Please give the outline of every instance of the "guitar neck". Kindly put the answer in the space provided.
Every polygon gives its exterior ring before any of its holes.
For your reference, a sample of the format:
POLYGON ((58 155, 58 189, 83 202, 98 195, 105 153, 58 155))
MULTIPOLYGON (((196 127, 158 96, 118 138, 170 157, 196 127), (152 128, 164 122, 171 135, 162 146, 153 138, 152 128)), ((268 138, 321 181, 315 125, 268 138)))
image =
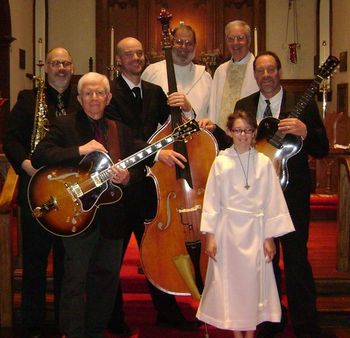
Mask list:
POLYGON ((320 84, 323 80, 323 78, 319 76, 317 76, 312 82, 311 84, 306 91, 298 101, 294 108, 294 109, 289 115, 289 117, 298 118, 301 114, 307 105, 311 102, 318 90, 320 84))
MULTIPOLYGON (((295 118, 299 118, 301 114, 304 110, 305 108, 312 100, 317 91, 318 91, 319 85, 323 80, 323 78, 319 76, 317 76, 312 82, 306 91, 298 101, 293 110, 289 113, 288 117, 295 118)), ((281 144, 286 135, 280 131, 276 131, 275 135, 270 139, 271 145, 272 143, 275 147, 281 144)))
MULTIPOLYGON (((159 150, 176 141, 173 135, 169 135, 155 143, 150 145, 147 147, 132 155, 113 165, 115 167, 122 169, 127 169, 131 167, 136 165, 142 161, 156 153, 159 150)), ((109 168, 99 173, 99 176, 102 182, 106 182, 110 178, 109 173, 111 168, 109 168)))

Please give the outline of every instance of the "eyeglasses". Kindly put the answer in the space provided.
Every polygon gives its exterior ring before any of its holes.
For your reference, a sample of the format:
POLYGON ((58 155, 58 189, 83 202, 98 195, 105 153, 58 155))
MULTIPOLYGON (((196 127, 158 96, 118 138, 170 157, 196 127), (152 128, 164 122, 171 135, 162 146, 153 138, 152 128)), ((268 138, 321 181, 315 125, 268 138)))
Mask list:
POLYGON ((228 42, 235 42, 233 41, 237 40, 237 42, 241 42, 246 40, 246 36, 243 34, 235 36, 227 36, 226 38, 228 42))
POLYGON ((67 68, 71 66, 72 64, 72 62, 68 61, 53 60, 53 61, 48 62, 48 65, 49 63, 52 67, 56 67, 55 68, 60 66, 61 65, 65 68, 67 68))
POLYGON ((255 73, 257 73, 258 75, 262 75, 266 72, 265 71, 269 74, 274 74, 276 72, 277 68, 273 66, 265 68, 257 68, 255 69, 255 73))
POLYGON ((189 47, 193 47, 194 45, 194 43, 193 42, 189 40, 175 39, 174 40, 174 44, 179 47, 185 46, 186 48, 189 47))
POLYGON ((101 90, 99 91, 91 91, 81 92, 80 94, 82 97, 90 99, 93 98, 94 94, 97 98, 102 98, 106 97, 107 93, 105 91, 101 90))
POLYGON ((242 128, 233 128, 230 130, 234 133, 239 135, 243 133, 246 134, 251 134, 255 131, 254 130, 253 128, 240 129, 242 128))

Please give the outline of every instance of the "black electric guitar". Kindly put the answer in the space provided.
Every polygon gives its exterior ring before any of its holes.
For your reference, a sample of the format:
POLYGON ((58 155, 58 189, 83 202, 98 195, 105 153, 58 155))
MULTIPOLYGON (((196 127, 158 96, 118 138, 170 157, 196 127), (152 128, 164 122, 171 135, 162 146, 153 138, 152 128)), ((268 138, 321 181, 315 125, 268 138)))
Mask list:
POLYGON ((67 237, 75 236, 86 230, 93 220, 97 209, 100 205, 116 203, 121 199, 123 194, 120 187, 110 182, 110 168, 113 166, 124 169, 128 169, 154 154, 159 150, 177 141, 183 141, 190 135, 200 130, 196 120, 191 120, 173 129, 171 134, 119 162, 114 164, 109 156, 103 152, 95 151, 85 156, 77 166, 46 166, 41 168, 32 176, 28 188, 28 200, 33 215, 46 230, 58 236, 67 237))
MULTIPOLYGON (((278 129, 279 120, 272 117, 267 117, 260 122, 258 128, 256 142, 256 147, 258 151, 263 153, 271 159, 278 176, 279 176, 281 186, 283 190, 286 188, 289 182, 289 175, 287 165, 288 160, 299 152, 303 144, 302 137, 294 135, 281 133, 278 129)), ((319 72, 314 79, 304 95, 300 98, 293 111, 287 116, 291 118, 298 118, 304 110, 307 105, 312 101, 318 89, 321 82, 330 76, 339 63, 339 60, 333 56, 329 56, 320 68, 319 72)))

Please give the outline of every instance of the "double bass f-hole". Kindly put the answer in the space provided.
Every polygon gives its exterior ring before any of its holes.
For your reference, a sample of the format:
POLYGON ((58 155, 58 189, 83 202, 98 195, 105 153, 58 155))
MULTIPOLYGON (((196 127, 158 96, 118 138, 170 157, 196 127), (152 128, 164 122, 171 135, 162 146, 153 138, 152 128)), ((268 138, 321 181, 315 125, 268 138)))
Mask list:
POLYGON ((166 230, 169 226, 171 222, 172 218, 172 212, 170 204, 172 199, 176 198, 176 193, 172 191, 173 192, 168 193, 166 201, 166 218, 167 220, 165 224, 163 223, 165 222, 159 222, 158 225, 158 229, 161 230, 166 230))

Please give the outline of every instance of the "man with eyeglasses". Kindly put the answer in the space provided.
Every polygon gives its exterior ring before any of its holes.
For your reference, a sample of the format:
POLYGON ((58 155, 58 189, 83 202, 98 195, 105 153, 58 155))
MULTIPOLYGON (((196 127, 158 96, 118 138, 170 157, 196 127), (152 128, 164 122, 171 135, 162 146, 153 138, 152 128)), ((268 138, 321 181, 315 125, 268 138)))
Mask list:
MULTIPOLYGON (((37 89, 20 91, 17 100, 9 116, 5 130, 3 142, 3 150, 19 177, 18 202, 20 207, 21 233, 23 262, 21 312, 21 317, 23 333, 22 337, 41 337, 45 318, 47 260, 51 249, 53 249, 53 278, 55 302, 55 318, 58 319, 58 306, 63 268, 63 251, 61 239, 52 235, 42 228, 32 216, 27 200, 27 188, 30 178, 35 172, 31 162, 31 141, 34 124, 34 117, 38 108, 36 104, 37 89)), ((72 57, 66 49, 59 47, 53 49, 47 53, 45 68, 47 79, 44 92, 46 97, 47 117, 50 123, 57 116, 68 114, 76 110, 79 106, 76 96, 76 89, 70 85, 73 70, 72 57)))
POLYGON ((245 21, 237 20, 228 23, 225 28, 226 45, 231 55, 231 59, 218 67, 214 74, 210 98, 209 110, 209 114, 208 118, 225 130, 227 116, 231 114, 238 99, 248 96, 259 89, 254 78, 253 67, 254 56, 249 50, 251 42, 251 30, 249 26, 245 21))
MULTIPOLYGON (((327 155, 329 147, 326 131, 319 114, 318 108, 314 100, 305 106, 299 118, 289 117, 289 112, 294 111, 298 98, 292 93, 284 91, 280 82, 282 72, 280 59, 275 53, 268 51, 259 53, 256 57, 253 65, 254 75, 260 90, 247 97, 237 101, 235 108, 252 113, 259 123, 266 115, 266 111, 270 110, 268 115, 280 119, 278 130, 284 134, 299 136, 303 139, 303 145, 299 152, 288 160, 289 182, 284 193, 291 217, 296 231, 280 237, 276 242, 277 253, 273 261, 277 285, 281 295, 281 271, 279 267, 280 245, 282 246, 288 308, 295 335, 299 338, 320 338, 320 331, 317 318, 316 301, 316 293, 311 266, 308 260, 307 246, 309 231, 310 200, 311 186, 310 170, 308 162, 309 156, 316 158, 321 158, 327 155)), ((286 308, 282 307, 282 316, 281 323, 263 323, 260 328, 257 337, 262 338, 271 338, 283 332, 288 320, 286 308)), ((215 129, 214 134, 222 148, 230 146, 233 142, 222 129, 211 125, 209 129, 215 129)))
MULTIPOLYGON (((190 25, 181 24, 172 31, 173 40, 172 41, 172 55, 177 87, 178 92, 170 94, 168 98, 170 106, 174 103, 181 107, 182 111, 188 115, 200 119, 207 117, 212 79, 210 75, 202 65, 197 65, 192 62, 195 56, 196 48, 196 34, 190 25)), ((164 60, 149 65, 144 71, 142 75, 142 79, 160 86, 167 96, 169 92, 166 67, 166 61, 164 60)))
MULTIPOLYGON (((123 194, 118 202, 106 205, 96 201, 98 208, 95 216, 84 232, 72 237, 63 237, 62 241, 65 250, 64 269, 60 307, 60 324, 61 332, 68 338, 84 338, 89 337, 102 338, 113 308, 114 300, 118 285, 123 243, 123 231, 127 225, 125 211, 125 197, 128 189, 139 182, 145 175, 145 164, 140 163, 128 169, 123 169, 116 166, 110 166, 108 187, 101 197, 102 202, 111 202, 113 195, 119 196, 113 187, 117 185, 122 190, 123 194)), ((50 130, 36 148, 32 156, 33 166, 37 168, 47 165, 72 166, 83 168, 79 164, 83 157, 96 151, 108 153, 114 163, 135 153, 144 147, 145 142, 136 140, 134 131, 121 123, 107 119, 104 115, 106 106, 110 101, 111 97, 109 81, 106 76, 95 72, 91 72, 82 76, 78 83, 78 97, 81 107, 77 112, 55 120, 50 130)), ((91 157, 96 171, 100 174, 105 166, 106 158, 91 157)), ((85 174, 83 169, 80 179, 82 185, 85 174)), ((90 199, 98 198, 96 193, 96 197, 90 195, 90 199)), ((85 161, 85 167, 90 164, 85 161)))

